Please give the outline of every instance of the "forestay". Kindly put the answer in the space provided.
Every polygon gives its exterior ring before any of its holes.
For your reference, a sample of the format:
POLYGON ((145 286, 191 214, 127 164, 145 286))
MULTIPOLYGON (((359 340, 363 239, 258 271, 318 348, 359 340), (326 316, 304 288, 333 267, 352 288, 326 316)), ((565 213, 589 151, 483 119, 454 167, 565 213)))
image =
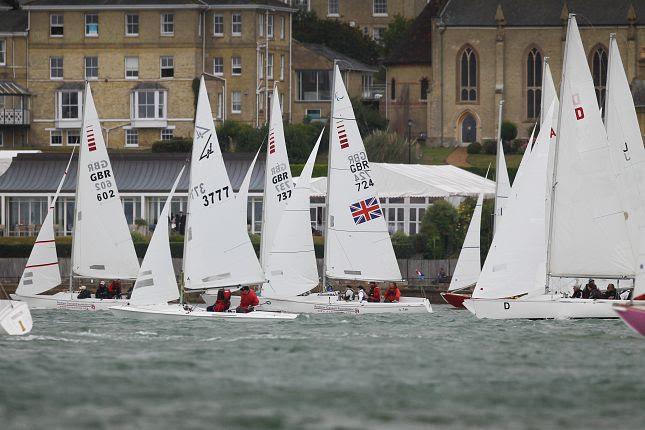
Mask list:
POLYGON ((238 285, 260 284, 265 280, 246 229, 239 219, 240 215, 239 201, 235 198, 225 166, 216 133, 213 118, 203 77, 200 82, 192 150, 187 223, 184 256, 185 288, 193 290, 238 285))
POLYGON ((326 275, 333 278, 361 280, 400 280, 401 276, 385 221, 383 210, 379 201, 378 184, 373 176, 362 139, 360 135, 349 96, 343 83, 339 69, 335 66, 328 168, 328 208, 325 257, 326 275))
POLYGON ((171 255, 169 240, 169 214, 172 199, 179 181, 186 167, 183 167, 175 181, 160 214, 140 269, 131 297, 130 302, 136 305, 143 305, 164 304, 179 299, 179 293, 171 255))
POLYGON ((474 285, 477 281, 481 272, 480 241, 481 219, 483 199, 483 194, 479 194, 473 213, 452 278, 448 290, 451 291, 462 289, 474 285))
POLYGON ((614 170, 608 166, 612 149, 609 144, 598 106, 594 85, 575 18, 571 15, 568 25, 561 93, 561 109, 555 159, 552 204, 548 267, 550 276, 571 277, 633 277, 635 264, 626 226, 627 213, 623 209, 620 199, 620 184, 614 170))
POLYGON ((282 115, 277 87, 276 85, 273 92, 271 114, 268 136, 268 140, 266 156, 265 179, 263 205, 263 226, 261 238, 261 248, 260 259, 263 269, 267 270, 266 261, 268 252, 273 243, 283 212, 288 202, 292 198, 294 184, 292 179, 284 135, 282 115))
POLYGON ((78 166, 75 222, 73 228, 73 243, 72 258, 73 272, 78 275, 93 278, 136 279, 139 265, 111 165, 105 145, 99 120, 89 83, 85 88, 82 127, 78 166))
POLYGON ((61 189, 66 179, 74 153, 73 149, 63 175, 60 181, 55 194, 51 202, 46 216, 43 222, 16 290, 16 293, 20 295, 34 295, 42 293, 61 284, 60 269, 56 250, 53 217, 57 199, 61 189))
POLYGON ((617 43, 613 33, 610 40, 606 103, 605 107, 605 123, 608 139, 612 149, 612 158, 618 177, 623 202, 627 211, 627 225, 635 258, 635 271, 636 277, 634 297, 645 296, 645 275, 643 268, 645 264, 645 151, 630 87, 624 69, 617 43))
POLYGON ((266 268, 267 283, 263 285, 262 295, 277 298, 293 297, 314 289, 318 284, 318 274, 311 227, 310 205, 311 178, 322 135, 322 131, 304 167, 281 217, 279 225, 275 232, 274 240, 267 255, 266 268))

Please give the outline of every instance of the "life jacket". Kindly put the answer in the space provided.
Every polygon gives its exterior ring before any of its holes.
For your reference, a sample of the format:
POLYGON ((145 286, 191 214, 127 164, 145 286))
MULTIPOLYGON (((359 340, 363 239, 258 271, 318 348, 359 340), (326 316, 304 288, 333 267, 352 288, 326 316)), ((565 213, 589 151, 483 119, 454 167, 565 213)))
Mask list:
POLYGON ((385 301, 390 302, 398 301, 400 297, 400 290, 396 287, 392 288, 388 288, 385 293, 385 301))
POLYGON ((377 286, 376 285, 371 293, 370 297, 371 299, 376 301, 380 301, 380 288, 377 286))
POLYGON ((247 292, 242 292, 241 296, 240 307, 245 309, 249 307, 250 306, 256 306, 259 304, 259 300, 254 290, 250 290, 247 292))
POLYGON ((230 290, 225 290, 223 296, 224 294, 224 298, 220 300, 220 299, 216 300, 213 310, 215 312, 223 312, 227 311, 230 307, 230 302, 231 294, 230 290))

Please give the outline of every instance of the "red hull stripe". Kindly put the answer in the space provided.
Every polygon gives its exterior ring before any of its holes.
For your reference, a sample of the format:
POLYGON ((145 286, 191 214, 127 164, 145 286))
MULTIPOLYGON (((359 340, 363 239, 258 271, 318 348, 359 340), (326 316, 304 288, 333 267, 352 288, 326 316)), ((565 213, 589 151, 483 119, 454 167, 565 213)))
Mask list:
POLYGON ((48 263, 44 264, 32 265, 25 266, 26 270, 28 268, 32 268, 41 267, 57 265, 60 264, 57 262, 53 262, 55 263, 48 263))

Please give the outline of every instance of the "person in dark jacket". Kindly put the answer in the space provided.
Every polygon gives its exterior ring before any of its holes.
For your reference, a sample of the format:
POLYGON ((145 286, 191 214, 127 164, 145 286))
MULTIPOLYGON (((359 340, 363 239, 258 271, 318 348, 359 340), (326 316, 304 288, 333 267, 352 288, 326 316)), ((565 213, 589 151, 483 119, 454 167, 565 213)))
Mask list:
POLYGON ((595 284, 596 283, 592 283, 590 284, 591 290, 589 297, 591 299, 602 299, 605 297, 604 296, 600 290, 599 290, 595 284))
POLYGON ((584 288, 581 294, 581 298, 584 299, 588 299, 590 298, 591 290, 591 284, 589 283, 587 283, 584 288))
POLYGON ((78 295, 77 294, 77 299, 84 299, 91 298, 91 294, 89 290, 87 290, 86 286, 82 285, 84 286, 80 286, 80 291, 78 295))
POLYGON ((573 288, 573 292, 571 296, 571 298, 582 298, 582 292, 580 288, 580 286, 576 285, 573 288))
POLYGON ((95 296, 97 299, 105 299, 110 298, 109 292, 108 289, 105 284, 105 281, 100 281, 99 285, 96 291, 95 296))
POLYGON ((613 300, 618 300, 619 298, 618 292, 615 287, 613 283, 610 283, 608 286, 604 296, 606 299, 613 300))
POLYGON ((114 280, 109 284, 108 289, 110 298, 117 299, 121 299, 122 297, 122 290, 121 286, 120 281, 116 280, 114 280))
POLYGON ((255 306, 259 305, 259 300, 254 290, 251 290, 249 286, 244 286, 241 290, 241 296, 240 305, 236 309, 236 313, 248 313, 253 311, 255 306))
POLYGON ((367 301, 370 302, 374 302, 379 303, 381 299, 380 293, 380 289, 375 282, 370 282, 369 286, 370 287, 369 289, 367 301))

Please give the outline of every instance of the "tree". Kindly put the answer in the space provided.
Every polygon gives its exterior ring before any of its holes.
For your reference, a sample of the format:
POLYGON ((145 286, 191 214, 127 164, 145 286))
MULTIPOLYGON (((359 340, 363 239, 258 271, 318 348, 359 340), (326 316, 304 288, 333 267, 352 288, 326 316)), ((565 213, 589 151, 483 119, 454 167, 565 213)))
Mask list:
POLYGON ((406 35, 414 21, 413 19, 407 19, 398 14, 395 15, 393 20, 386 29, 381 40, 381 50, 384 57, 387 57, 399 45, 406 35))
POLYGON ((448 202, 444 200, 439 200, 427 209, 423 218, 420 233, 425 243, 425 256, 428 258, 437 259, 446 258, 452 256, 455 251, 456 245, 457 210, 448 202))
POLYGON ((371 134, 367 135, 364 139, 364 143, 369 159, 373 162, 406 163, 408 159, 408 152, 410 149, 408 140, 395 133, 391 133, 378 130, 371 134))
POLYGON ((359 130, 362 136, 366 136, 377 130, 387 130, 388 121, 381 115, 379 111, 370 106, 364 104, 359 100, 355 98, 352 98, 352 108, 353 108, 359 130))

